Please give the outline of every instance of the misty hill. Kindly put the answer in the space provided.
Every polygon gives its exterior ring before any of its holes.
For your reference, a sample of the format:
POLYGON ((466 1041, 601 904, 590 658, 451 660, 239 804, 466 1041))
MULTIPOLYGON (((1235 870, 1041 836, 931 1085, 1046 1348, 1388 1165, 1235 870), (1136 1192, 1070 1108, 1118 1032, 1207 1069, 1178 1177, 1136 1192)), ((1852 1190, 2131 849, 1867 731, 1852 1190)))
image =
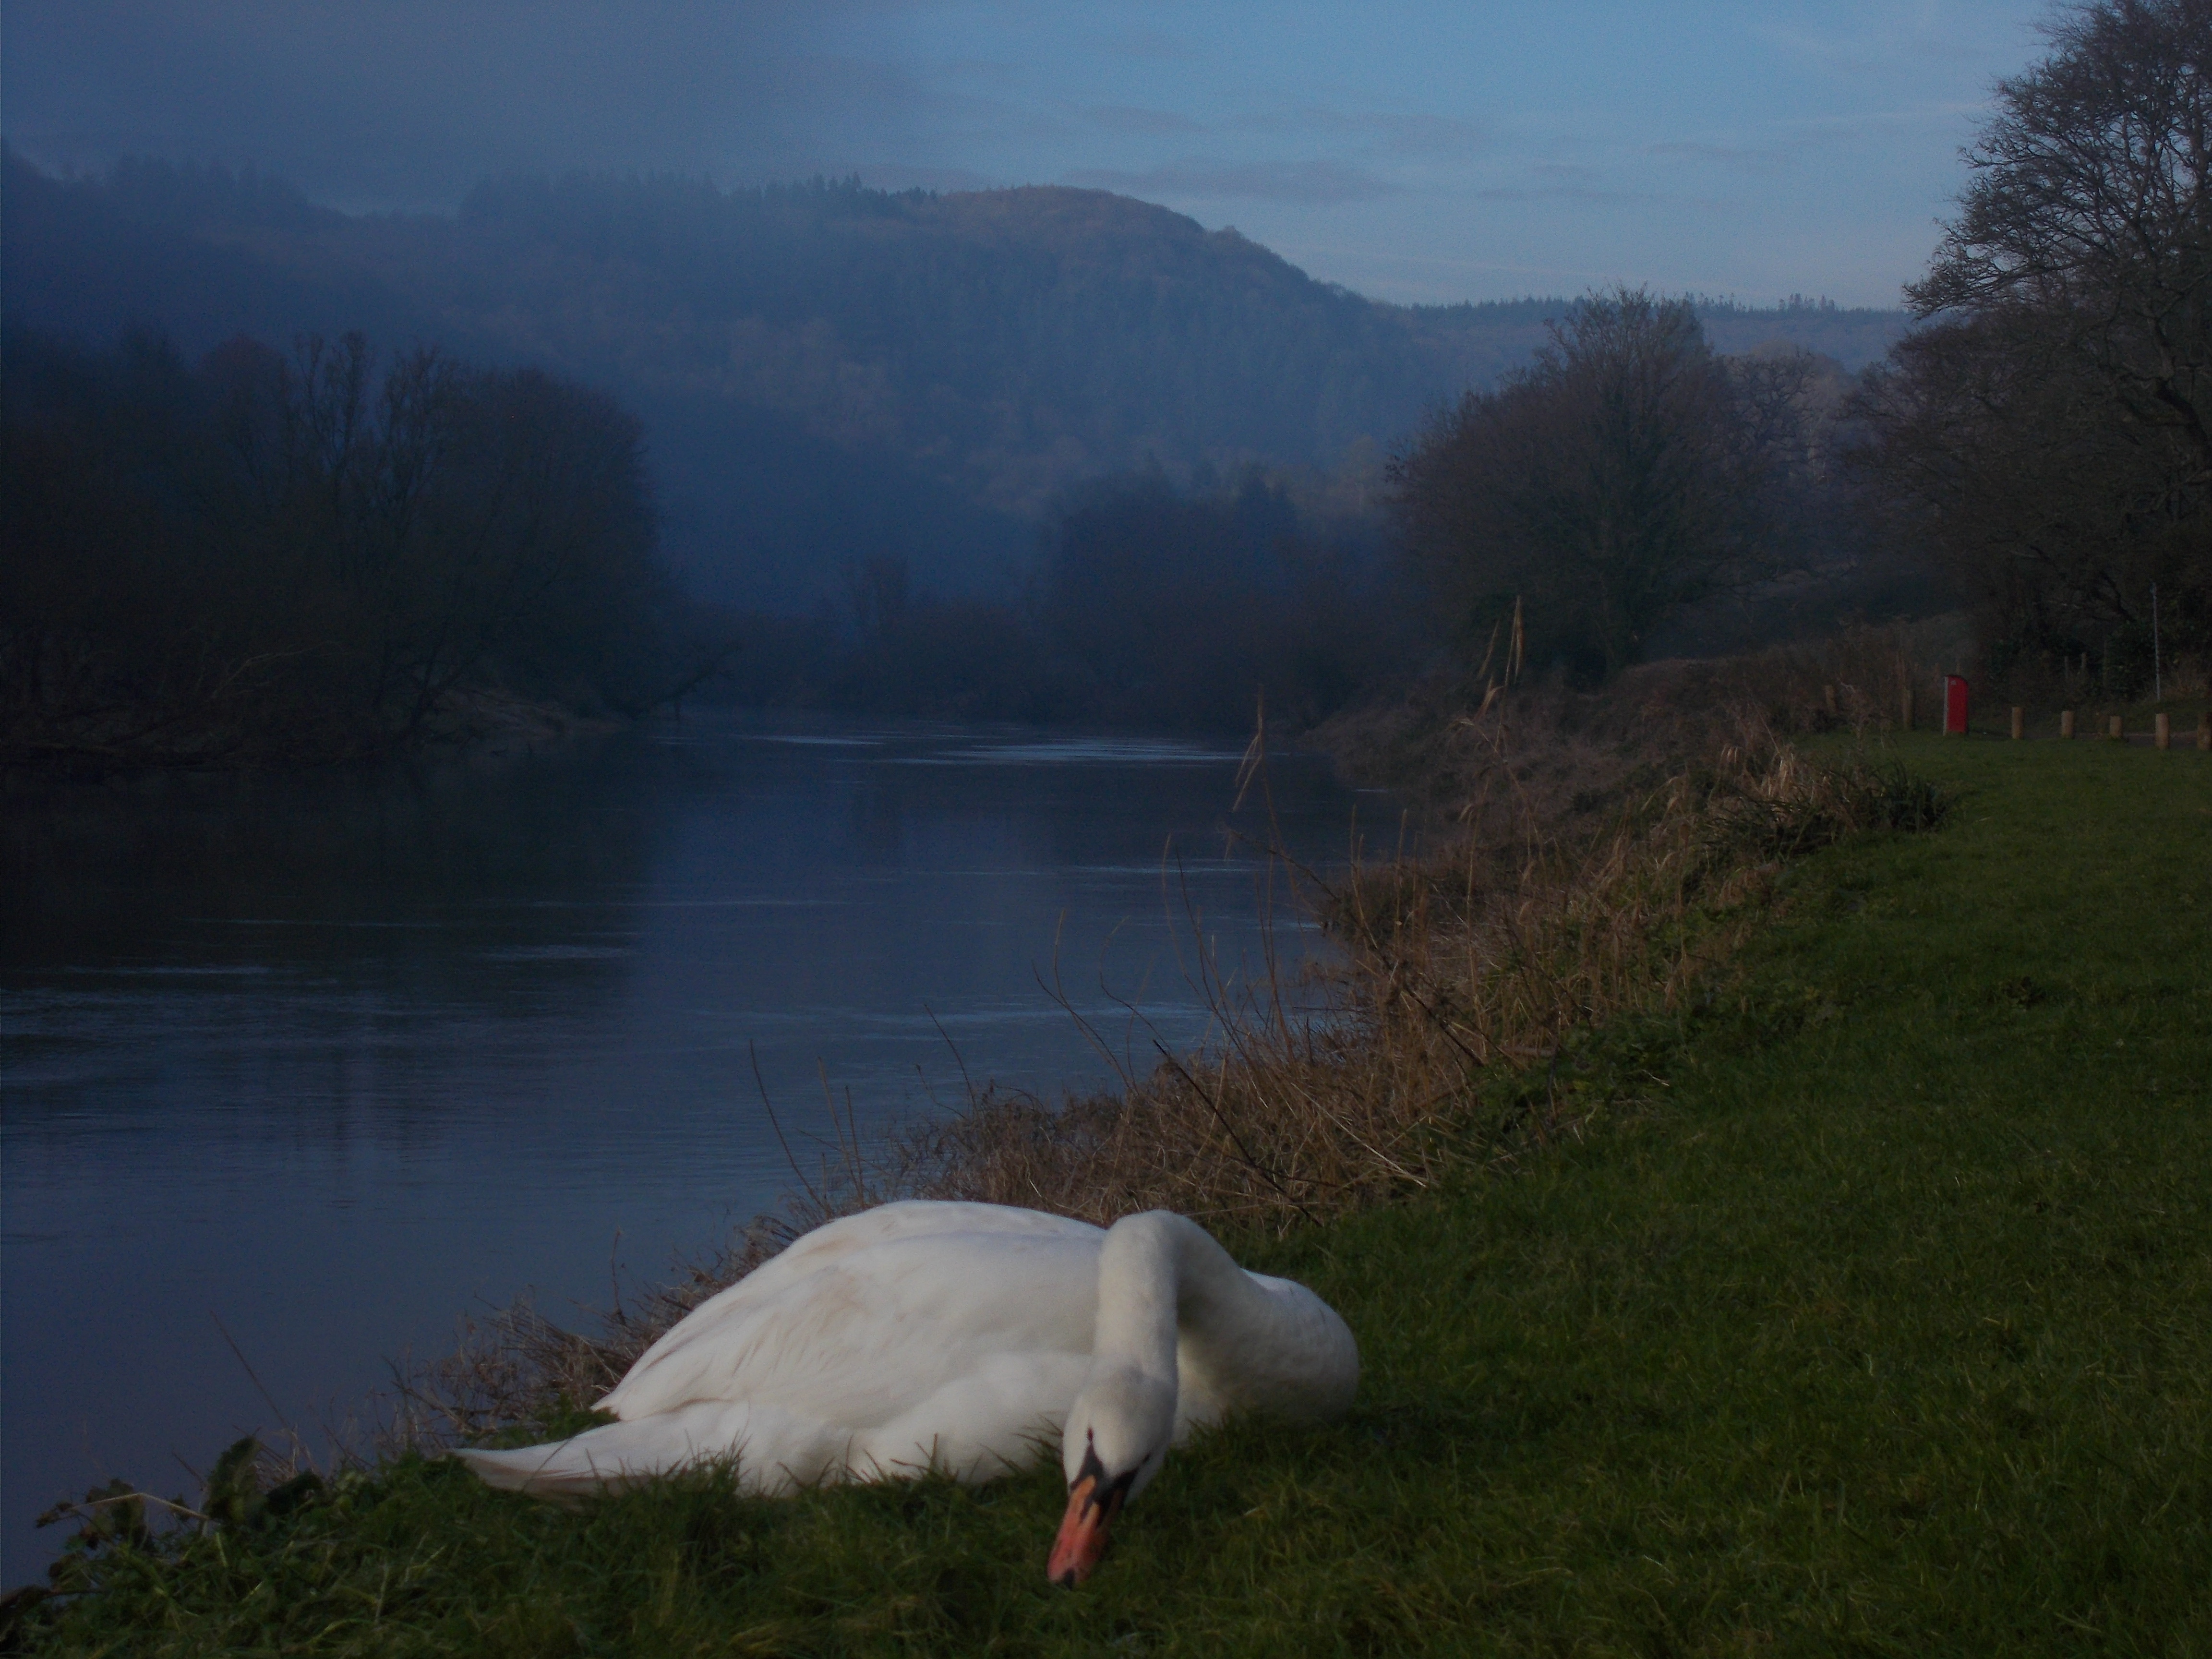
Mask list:
MULTIPOLYGON (((1421 308, 1384 305, 1314 279, 1239 234, 1110 193, 1044 186, 941 196, 827 183, 731 191, 683 179, 513 179, 484 183, 451 216, 344 215, 270 179, 137 162, 99 179, 59 181, 9 154, 0 214, 7 319, 105 340, 133 323, 163 328, 190 354, 242 332, 281 343, 299 331, 362 329, 387 347, 432 340, 480 361, 533 363, 616 393, 645 420, 672 561, 705 591, 755 604, 805 605, 860 557, 902 557, 933 587, 994 586, 1031 554, 1039 514, 1072 483, 1151 465, 1328 468, 1364 447, 1389 450, 1437 403, 1527 360, 1562 300, 1421 308)), ((1708 326, 1724 351, 1785 337, 1854 366, 1879 356, 1903 324, 1900 313, 1802 304, 1773 310, 1707 307, 1708 326)))

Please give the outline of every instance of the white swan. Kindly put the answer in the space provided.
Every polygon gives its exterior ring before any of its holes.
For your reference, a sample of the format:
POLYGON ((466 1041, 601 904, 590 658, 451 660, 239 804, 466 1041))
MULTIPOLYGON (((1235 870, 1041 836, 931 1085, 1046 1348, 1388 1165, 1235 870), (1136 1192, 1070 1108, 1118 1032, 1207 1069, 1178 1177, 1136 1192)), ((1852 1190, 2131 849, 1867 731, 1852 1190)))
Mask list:
POLYGON ((1321 1419, 1348 1407, 1359 1375, 1356 1342, 1336 1312, 1301 1285, 1243 1271, 1195 1222, 1165 1211, 1124 1218, 1109 1230, 1022 1208, 909 1200, 824 1224, 696 1310, 653 1345, 599 1405, 620 1420, 550 1445, 456 1454, 489 1484, 562 1500, 615 1490, 701 1462, 733 1459, 744 1489, 777 1495, 828 1480, 890 1478, 934 1468, 973 1483, 1032 1464, 1057 1432, 1071 1498, 1048 1568, 1054 1583, 1080 1583, 1099 1559, 1112 1519, 1156 1474, 1170 1445, 1235 1410, 1321 1419))

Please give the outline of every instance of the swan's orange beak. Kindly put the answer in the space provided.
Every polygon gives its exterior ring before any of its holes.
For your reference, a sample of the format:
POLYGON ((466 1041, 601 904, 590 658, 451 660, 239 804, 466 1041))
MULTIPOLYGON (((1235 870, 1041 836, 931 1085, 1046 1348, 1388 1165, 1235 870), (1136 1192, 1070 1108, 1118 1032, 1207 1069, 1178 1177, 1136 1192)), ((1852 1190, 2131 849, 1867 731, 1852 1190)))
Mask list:
POLYGON ((1048 1577, 1052 1583, 1070 1588, 1080 1584, 1096 1567, 1105 1551, 1110 1523, 1121 1506, 1127 1487, 1125 1482, 1103 1487, 1100 1477, 1085 1471, 1070 1488, 1068 1505, 1048 1564, 1048 1577))

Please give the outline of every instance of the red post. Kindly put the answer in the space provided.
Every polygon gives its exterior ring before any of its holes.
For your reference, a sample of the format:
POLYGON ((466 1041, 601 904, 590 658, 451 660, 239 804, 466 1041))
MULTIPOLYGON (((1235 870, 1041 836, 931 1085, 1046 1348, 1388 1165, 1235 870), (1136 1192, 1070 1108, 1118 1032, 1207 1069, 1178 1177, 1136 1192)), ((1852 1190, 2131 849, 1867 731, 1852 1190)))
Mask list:
POLYGON ((1947 674, 1944 678, 1944 734, 1963 736, 1966 733, 1968 715, 1968 683, 1963 676, 1947 674))

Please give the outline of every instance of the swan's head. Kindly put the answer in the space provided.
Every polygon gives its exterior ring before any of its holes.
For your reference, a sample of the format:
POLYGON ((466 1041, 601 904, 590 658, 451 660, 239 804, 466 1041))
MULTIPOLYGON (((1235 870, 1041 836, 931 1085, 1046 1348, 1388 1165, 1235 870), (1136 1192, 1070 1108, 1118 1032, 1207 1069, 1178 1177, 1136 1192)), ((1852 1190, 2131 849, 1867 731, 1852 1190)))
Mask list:
POLYGON ((1050 1582, 1065 1586, 1079 1585, 1096 1567, 1105 1549, 1109 1529, 1122 1507, 1145 1488, 1159 1469, 1173 1437, 1176 1398, 1175 1385, 1131 1369, 1118 1369, 1088 1381, 1067 1416, 1063 1440, 1063 1467, 1068 1483, 1069 1502, 1047 1567, 1050 1582))

